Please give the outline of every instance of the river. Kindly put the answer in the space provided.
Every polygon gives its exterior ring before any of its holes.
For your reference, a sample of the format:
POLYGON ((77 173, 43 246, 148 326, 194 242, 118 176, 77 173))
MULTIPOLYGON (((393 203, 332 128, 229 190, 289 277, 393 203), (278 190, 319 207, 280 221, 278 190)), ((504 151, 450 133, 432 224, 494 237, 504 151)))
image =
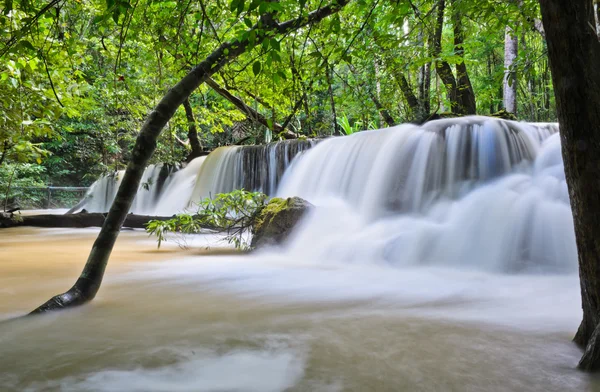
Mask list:
POLYGON ((0 371, 0 390, 5 391, 569 391, 600 391, 600 381, 574 369, 582 352, 570 342, 581 316, 577 275, 504 275, 433 268, 396 269, 389 266, 314 262, 288 258, 285 252, 261 252, 250 255, 232 255, 220 248, 204 249, 201 237, 191 240, 192 250, 183 250, 171 243, 157 251, 155 242, 141 231, 124 231, 119 238, 98 298, 85 307, 54 314, 11 321, 71 285, 80 271, 98 230, 94 229, 75 230, 18 228, 2 230, 0 245, 0 371))

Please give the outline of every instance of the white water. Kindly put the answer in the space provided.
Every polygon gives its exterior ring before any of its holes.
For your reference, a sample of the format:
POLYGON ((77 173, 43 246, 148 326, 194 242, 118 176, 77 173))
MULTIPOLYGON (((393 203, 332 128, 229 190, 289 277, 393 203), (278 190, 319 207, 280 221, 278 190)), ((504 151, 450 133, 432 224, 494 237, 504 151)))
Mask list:
POLYGON ((562 273, 576 271, 576 252, 572 219, 560 152, 560 140, 557 132, 551 136, 552 126, 536 126, 475 117, 466 119, 434 122, 422 127, 407 125, 380 131, 363 132, 349 137, 326 140, 302 156, 285 175, 278 193, 284 196, 298 195, 320 206, 304 223, 289 245, 289 252, 317 259, 333 259, 350 263, 384 263, 396 266, 435 266, 494 272, 562 273))
MULTIPOLYGON (((315 141, 283 141, 260 146, 241 147, 237 146, 220 147, 207 156, 197 158, 180 170, 169 167, 166 174, 162 164, 148 166, 143 173, 137 193, 130 209, 132 213, 144 215, 171 215, 189 209, 193 209, 196 203, 207 197, 213 197, 217 194, 230 192, 237 189, 260 191, 269 195, 273 194, 285 170, 296 155, 312 147, 315 141)), ((89 212, 108 212, 115 197, 125 171, 120 171, 101 177, 91 186, 83 201, 79 203, 75 212, 85 209, 89 212)))

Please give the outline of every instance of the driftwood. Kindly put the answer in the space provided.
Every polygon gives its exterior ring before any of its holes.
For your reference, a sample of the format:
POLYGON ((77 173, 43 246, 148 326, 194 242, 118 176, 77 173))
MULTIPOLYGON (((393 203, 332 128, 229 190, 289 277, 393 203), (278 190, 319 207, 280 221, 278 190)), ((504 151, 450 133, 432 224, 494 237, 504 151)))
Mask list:
MULTIPOLYGON (((0 228, 5 228, 25 226, 52 228, 72 228, 101 227, 105 220, 107 214, 103 213, 83 213, 63 215, 58 215, 46 214, 26 216, 4 213, 0 213, 0 228)), ((167 220, 172 218, 170 217, 151 216, 128 214, 122 227, 133 228, 144 228, 147 223, 152 220, 167 220)))

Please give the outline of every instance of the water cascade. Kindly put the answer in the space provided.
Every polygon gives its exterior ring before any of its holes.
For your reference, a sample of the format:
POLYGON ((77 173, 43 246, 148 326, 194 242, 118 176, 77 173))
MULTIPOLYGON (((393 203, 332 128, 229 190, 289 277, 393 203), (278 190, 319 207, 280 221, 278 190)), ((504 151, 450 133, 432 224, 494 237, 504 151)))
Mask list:
POLYGON ((556 272, 573 271, 576 267, 576 252, 572 220, 560 152, 560 141, 556 125, 520 123, 480 117, 435 121, 422 126, 406 125, 326 140, 298 159, 286 173, 278 192, 280 196, 300 196, 323 208, 318 209, 303 225, 289 246, 289 252, 302 252, 307 258, 355 263, 362 262, 412 266, 416 265, 478 269, 494 272, 556 272))
MULTIPOLYGON (((170 215, 184 210, 203 198, 238 189, 261 191, 270 195, 274 194, 284 172, 295 156, 315 145, 316 141, 291 140, 256 146, 240 146, 220 147, 207 156, 196 158, 182 169, 169 165, 158 164, 148 166, 143 174, 138 191, 130 211, 135 214, 152 215, 170 215)), ((119 171, 102 177, 91 186, 83 201, 79 203, 74 212, 85 209, 89 212, 107 212, 116 196, 124 171, 119 171)))
POLYGON ((220 193, 224 193, 239 189, 243 189, 262 192, 268 195, 273 195, 285 171, 295 157, 302 152, 314 146, 316 142, 312 140, 305 141, 285 141, 262 146, 226 147, 218 148, 209 155, 198 175, 198 180, 192 195, 192 200, 199 200, 220 193))

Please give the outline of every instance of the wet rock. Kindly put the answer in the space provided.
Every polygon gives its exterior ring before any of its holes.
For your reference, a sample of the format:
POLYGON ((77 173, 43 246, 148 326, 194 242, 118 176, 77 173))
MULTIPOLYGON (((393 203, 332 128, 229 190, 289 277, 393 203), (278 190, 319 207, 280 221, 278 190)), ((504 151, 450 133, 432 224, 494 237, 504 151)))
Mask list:
POLYGON ((300 220, 313 205, 304 199, 297 197, 292 197, 287 199, 277 198, 273 198, 261 212, 253 226, 253 236, 251 244, 253 248, 279 244, 283 242, 300 220))

